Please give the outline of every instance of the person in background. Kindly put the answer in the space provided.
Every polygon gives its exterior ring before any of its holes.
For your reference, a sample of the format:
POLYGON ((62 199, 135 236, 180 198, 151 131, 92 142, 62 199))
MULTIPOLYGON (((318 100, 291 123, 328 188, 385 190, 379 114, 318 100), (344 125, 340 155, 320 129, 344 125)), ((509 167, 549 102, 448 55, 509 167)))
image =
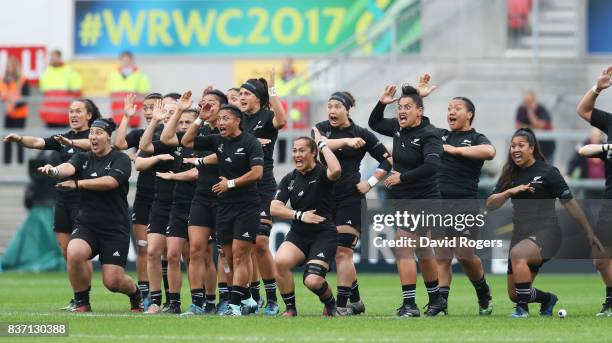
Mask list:
MULTIPOLYGON (((6 69, 0 82, 0 98, 3 104, 5 115, 5 128, 9 129, 17 128, 24 129, 28 113, 28 104, 20 97, 29 95, 29 87, 27 81, 21 72, 19 61, 14 57, 9 57, 7 63, 6 69)), ((4 164, 10 164, 12 159, 12 142, 4 142, 4 164)), ((17 160, 20 165, 24 162, 24 151, 23 146, 17 144, 17 160)))
MULTIPOLYGON (((517 110, 515 122, 515 128, 529 128, 533 130, 548 131, 553 131, 552 119, 546 108, 541 104, 537 102, 536 96, 533 91, 528 91, 525 95, 522 103, 517 110)), ((555 147, 555 143, 554 139, 547 140, 543 138, 540 142, 541 151, 545 158, 549 163, 553 163, 555 147)))
POLYGON ((43 94, 43 100, 39 112, 41 120, 45 123, 48 128, 67 128, 69 125, 68 113, 70 104, 74 99, 81 97, 82 83, 80 75, 69 66, 65 65, 62 59, 62 53, 58 50, 53 50, 50 54, 49 64, 40 79, 39 84, 40 90, 43 94))
MULTIPOLYGON (((111 106, 111 113, 115 122, 119 123, 124 113, 124 100, 127 95, 134 92, 137 96, 136 104, 139 111, 142 107, 143 96, 150 91, 150 85, 148 76, 143 73, 135 64, 134 55, 129 51, 124 51, 119 56, 119 65, 117 69, 113 70, 107 79, 107 90, 110 94, 111 106)), ((135 128, 140 126, 140 115, 136 115, 131 118, 129 122, 130 127, 135 128)))

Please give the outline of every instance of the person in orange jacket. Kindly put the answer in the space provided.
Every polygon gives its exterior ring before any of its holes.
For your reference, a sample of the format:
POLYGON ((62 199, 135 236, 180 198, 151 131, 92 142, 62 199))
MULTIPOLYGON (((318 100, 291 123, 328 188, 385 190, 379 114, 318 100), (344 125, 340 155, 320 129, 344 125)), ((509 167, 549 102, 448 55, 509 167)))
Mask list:
MULTIPOLYGON (((28 105, 21 97, 29 95, 29 87, 27 81, 21 72, 19 61, 14 57, 9 57, 7 63, 5 72, 0 83, 0 98, 4 106, 5 120, 5 128, 24 128, 28 114, 28 105)), ((7 141, 4 145, 4 164, 10 164, 12 160, 12 143, 7 141)), ((20 165, 24 162, 24 153, 23 147, 17 144, 17 160, 20 165)))

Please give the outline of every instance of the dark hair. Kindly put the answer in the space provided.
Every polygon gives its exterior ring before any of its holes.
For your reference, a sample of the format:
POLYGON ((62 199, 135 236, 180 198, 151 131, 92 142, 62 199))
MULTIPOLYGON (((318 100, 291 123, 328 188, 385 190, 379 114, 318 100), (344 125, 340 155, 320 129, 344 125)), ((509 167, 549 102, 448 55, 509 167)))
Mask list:
POLYGON ((348 112, 352 107, 354 107, 356 103, 356 102, 352 94, 346 91, 340 91, 332 94, 329 100, 335 100, 341 102, 348 112))
POLYGON ((422 97, 418 93, 417 89, 408 84, 403 84, 401 90, 402 93, 399 99, 400 100, 403 98, 410 98, 414 101, 418 108, 424 109, 423 101, 422 97))
POLYGON ((75 102, 80 102, 84 104, 87 113, 91 113, 92 115, 91 119, 89 119, 88 124, 90 128, 94 121, 102 117, 98 107, 96 105, 91 99, 83 98, 79 98, 72 101, 75 102))
MULTIPOLYGON (((509 148, 508 154, 508 158, 503 168, 500 176, 498 182, 500 192, 508 189, 515 178, 518 172, 519 168, 513 161, 511 153, 509 148)), ((535 159, 541 161, 546 162, 546 160, 540 149, 539 143, 533 131, 529 128, 520 128, 513 134, 512 139, 516 137, 524 137, 527 139, 529 146, 534 148, 533 154, 535 159)))
POLYGON ((130 58, 130 59, 134 59, 134 55, 131 51, 127 50, 122 51, 119 55, 119 57, 123 57, 126 56, 130 58))
POLYGON ((197 118, 199 115, 199 111, 197 109, 193 108, 189 108, 185 110, 181 113, 183 114, 186 113, 190 113, 195 114, 193 115, 197 118))
POLYGON ((465 97, 459 96, 457 97, 455 97, 451 100, 459 100, 463 101, 466 107, 467 107, 467 111, 472 113, 472 117, 470 119, 470 125, 472 124, 473 120, 475 117, 475 106, 471 100, 465 97))
POLYGON ((171 92, 164 95, 163 94, 163 98, 171 98, 177 101, 181 98, 181 94, 175 92, 171 92))
POLYGON ((116 123, 110 118, 100 118, 98 119, 92 123, 92 127, 97 127, 103 129, 110 136, 108 137, 112 136, 112 132, 116 129, 116 123))
POLYGON ((226 110, 230 112, 233 116, 241 120, 241 126, 242 124, 242 113, 239 108, 233 105, 228 104, 222 105, 219 110, 219 112, 226 110))
POLYGON ((213 90, 206 91, 205 90, 204 95, 211 95, 215 97, 219 102, 222 105, 228 104, 228 97, 221 91, 217 89, 213 89, 213 90))
POLYGON ((315 156, 315 161, 317 160, 318 152, 317 144, 313 138, 306 136, 301 136, 297 138, 293 141, 295 142, 299 140, 306 140, 309 148, 314 154, 315 156))
POLYGON ((60 58, 62 57, 62 53, 59 49, 55 49, 51 51, 50 50, 50 54, 57 54, 60 58))
POLYGON ((148 100, 152 99, 157 100, 162 100, 163 98, 162 94, 154 92, 155 93, 150 93, 145 96, 144 99, 144 100, 148 100))
POLYGON ((260 104, 261 108, 269 108, 269 99, 268 86, 267 82, 263 77, 258 79, 249 79, 240 87, 246 89, 252 93, 260 100, 260 104))

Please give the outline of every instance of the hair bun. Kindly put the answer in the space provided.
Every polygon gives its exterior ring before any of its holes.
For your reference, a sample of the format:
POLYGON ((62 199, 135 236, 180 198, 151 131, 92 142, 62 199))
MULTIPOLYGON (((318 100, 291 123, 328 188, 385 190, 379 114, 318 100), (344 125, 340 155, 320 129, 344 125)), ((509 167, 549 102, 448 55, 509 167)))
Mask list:
POLYGON ((401 89, 402 93, 402 95, 406 96, 411 95, 419 95, 417 89, 412 86, 408 84, 403 84, 401 89))

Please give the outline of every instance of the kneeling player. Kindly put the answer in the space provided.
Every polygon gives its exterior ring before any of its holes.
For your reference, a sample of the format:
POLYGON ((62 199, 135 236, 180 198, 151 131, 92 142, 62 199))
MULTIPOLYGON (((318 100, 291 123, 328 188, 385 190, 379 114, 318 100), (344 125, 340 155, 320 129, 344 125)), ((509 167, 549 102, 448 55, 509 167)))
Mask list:
POLYGON ((318 130, 314 129, 318 143, 307 137, 298 138, 294 143, 292 154, 296 169, 284 177, 279 186, 275 199, 271 204, 271 214, 280 219, 293 220, 290 230, 275 257, 275 261, 277 273, 276 278, 287 310, 281 316, 292 317, 297 316, 292 267, 306 263, 303 281, 305 286, 317 295, 325 307, 324 315, 333 316, 337 313, 335 300, 325 278, 335 257, 337 245, 337 233, 331 212, 331 202, 333 195, 333 183, 341 176, 341 168, 337 158, 321 138, 318 130), (317 152, 317 144, 327 163, 327 168, 316 162, 317 152), (292 210, 286 206, 287 200, 291 201, 292 210))
POLYGON ((93 122, 89 136, 92 151, 75 154, 68 162, 55 167, 49 165, 39 168, 40 172, 55 177, 63 178, 76 177, 57 184, 57 188, 74 189, 80 190, 81 200, 79 213, 76 219, 76 226, 72 232, 72 236, 67 248, 67 259, 68 273, 75 297, 75 305, 71 312, 90 312, 89 291, 92 275, 88 262, 98 254, 102 267, 103 283, 112 292, 119 292, 129 296, 133 313, 142 311, 141 295, 136 285, 124 271, 130 242, 127 196, 129 185, 128 181, 131 173, 131 162, 127 155, 112 149, 110 138, 115 125, 111 120, 101 119, 93 122))

